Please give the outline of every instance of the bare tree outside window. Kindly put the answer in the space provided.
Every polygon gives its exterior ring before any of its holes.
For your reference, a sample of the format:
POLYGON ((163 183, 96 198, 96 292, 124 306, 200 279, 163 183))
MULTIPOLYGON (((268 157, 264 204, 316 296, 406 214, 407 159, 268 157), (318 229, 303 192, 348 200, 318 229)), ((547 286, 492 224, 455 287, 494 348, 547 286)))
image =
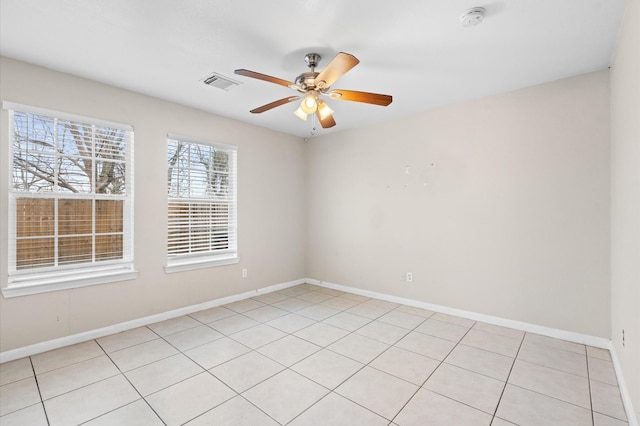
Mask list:
POLYGON ((15 197, 16 250, 16 269, 123 259, 123 217, 124 199, 127 194, 126 175, 128 132, 119 128, 104 127, 29 113, 14 111, 12 123, 12 151, 13 157, 12 180, 12 192, 15 197))
POLYGON ((32 114, 16 113, 14 114, 13 137, 13 188, 18 191, 39 192, 52 191, 76 193, 123 194, 125 190, 125 131, 118 129, 104 128, 32 114))
POLYGON ((170 256, 199 253, 219 253, 234 248, 235 244, 235 219, 234 212, 235 194, 232 156, 235 152, 217 146, 170 139, 168 145, 168 167, 167 171, 169 204, 168 209, 168 252, 170 256))

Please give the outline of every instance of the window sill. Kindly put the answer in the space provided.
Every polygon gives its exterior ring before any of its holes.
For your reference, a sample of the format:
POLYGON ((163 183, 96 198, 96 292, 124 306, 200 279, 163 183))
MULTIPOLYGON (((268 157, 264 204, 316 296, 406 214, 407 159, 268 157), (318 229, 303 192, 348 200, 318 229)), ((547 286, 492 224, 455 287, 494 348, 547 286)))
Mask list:
POLYGON ((65 273, 51 274, 33 274, 10 277, 8 286, 2 289, 3 298, 9 298, 63 290, 122 281, 136 279, 139 271, 134 270, 132 265, 121 265, 116 267, 91 269, 83 271, 70 271, 65 273))
POLYGON ((240 263, 239 262, 239 257, 235 254, 232 254, 224 256, 213 256, 195 257, 187 258, 169 259, 165 267, 165 273, 171 273, 180 272, 204 268, 214 267, 240 263))

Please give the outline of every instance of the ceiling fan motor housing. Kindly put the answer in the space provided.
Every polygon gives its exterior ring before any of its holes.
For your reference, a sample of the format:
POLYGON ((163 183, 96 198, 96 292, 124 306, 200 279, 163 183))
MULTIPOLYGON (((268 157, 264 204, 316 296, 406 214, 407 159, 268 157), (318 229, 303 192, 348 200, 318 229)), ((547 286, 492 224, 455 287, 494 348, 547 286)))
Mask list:
POLYGON ((317 72, 306 72, 301 74, 296 78, 295 83, 302 87, 304 90, 311 89, 315 88, 315 79, 319 73, 317 72))

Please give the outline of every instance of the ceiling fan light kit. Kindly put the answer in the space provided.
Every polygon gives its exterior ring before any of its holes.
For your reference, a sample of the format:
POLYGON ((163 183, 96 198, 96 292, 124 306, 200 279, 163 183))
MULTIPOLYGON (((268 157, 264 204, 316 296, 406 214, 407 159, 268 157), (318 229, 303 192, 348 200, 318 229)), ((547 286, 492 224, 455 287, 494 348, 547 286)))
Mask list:
POLYGON ((327 103, 321 100, 318 104, 318 110, 320 117, 321 121, 327 118, 332 115, 334 111, 329 107, 327 103))
POLYGON ((297 107, 299 108, 294 111, 294 115, 295 115, 302 120, 305 121, 307 120, 308 114, 303 111, 301 107, 297 107))
POLYGON ((332 128, 336 123, 333 117, 333 110, 319 97, 326 96, 332 99, 372 104, 382 106, 388 106, 392 101, 392 96, 374 93, 345 90, 331 90, 331 85, 360 62, 355 56, 340 51, 321 72, 314 71, 322 56, 316 53, 308 53, 304 58, 310 70, 301 74, 292 82, 267 75, 244 69, 234 70, 236 74, 277 84, 299 91, 301 95, 284 98, 251 110, 250 113, 260 113, 302 98, 300 105, 294 112, 297 117, 306 121, 309 114, 315 114, 323 128, 332 128))
POLYGON ((308 93, 304 98, 302 102, 301 103, 300 108, 307 114, 312 114, 316 112, 318 104, 314 93, 308 93))

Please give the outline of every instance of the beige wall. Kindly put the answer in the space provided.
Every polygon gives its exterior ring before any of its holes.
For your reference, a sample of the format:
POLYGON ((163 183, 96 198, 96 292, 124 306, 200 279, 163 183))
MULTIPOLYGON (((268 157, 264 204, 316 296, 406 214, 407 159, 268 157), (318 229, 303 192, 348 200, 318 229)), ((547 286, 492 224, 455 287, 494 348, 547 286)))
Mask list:
MULTIPOLYGON (((304 245, 306 226, 303 212, 305 205, 304 142, 296 138, 185 107, 8 59, 0 58, 0 98, 3 100, 134 125, 135 132, 135 264, 140 273, 137 280, 0 300, 0 351, 4 351, 235 294, 304 277, 304 245), (164 273, 166 250, 166 136, 168 132, 221 142, 238 146, 238 178, 239 264, 172 274, 164 273), (241 268, 248 268, 248 278, 241 279, 241 268)), ((0 268, 1 284, 6 287, 7 267, 7 223, 8 151, 7 132, 1 129, 0 172, 0 268)), ((3 112, 2 128, 6 129, 7 112, 3 112)))
POLYGON ((640 21, 640 0, 629 0, 611 72, 611 115, 612 123, 611 142, 612 146, 611 165, 611 255, 612 277, 612 339, 616 354, 620 361, 636 413, 636 417, 640 420, 640 31, 638 25, 640 21), (622 344, 622 329, 625 329, 625 345, 622 344))
POLYGON ((308 206, 307 275, 312 278, 447 306, 596 336, 610 337, 609 237, 609 71, 605 70, 483 99, 434 110, 387 123, 313 139, 307 144, 308 206), (403 272, 413 272, 413 283, 404 283, 403 272))
MULTIPOLYGON (((609 239, 609 71, 602 71, 431 111, 359 130, 346 131, 303 142, 299 139, 130 92, 7 59, 2 59, 1 99, 135 125, 136 154, 135 257, 140 274, 138 280, 37 295, 0 300, 0 352, 306 276, 322 280, 521 321, 603 337, 610 337, 609 239), (240 264, 165 275, 164 270, 166 222, 164 182, 165 141, 167 131, 239 145, 239 180, 240 264), (414 273, 412 285, 402 281, 406 270, 414 273), (249 268, 249 279, 239 278, 242 267, 249 268)), ((0 222, 0 274, 6 278, 6 220, 0 222)), ((7 174, 0 174, 0 211, 5 218, 7 174)), ((1 169, 7 169, 7 132, 2 132, 1 169)))

